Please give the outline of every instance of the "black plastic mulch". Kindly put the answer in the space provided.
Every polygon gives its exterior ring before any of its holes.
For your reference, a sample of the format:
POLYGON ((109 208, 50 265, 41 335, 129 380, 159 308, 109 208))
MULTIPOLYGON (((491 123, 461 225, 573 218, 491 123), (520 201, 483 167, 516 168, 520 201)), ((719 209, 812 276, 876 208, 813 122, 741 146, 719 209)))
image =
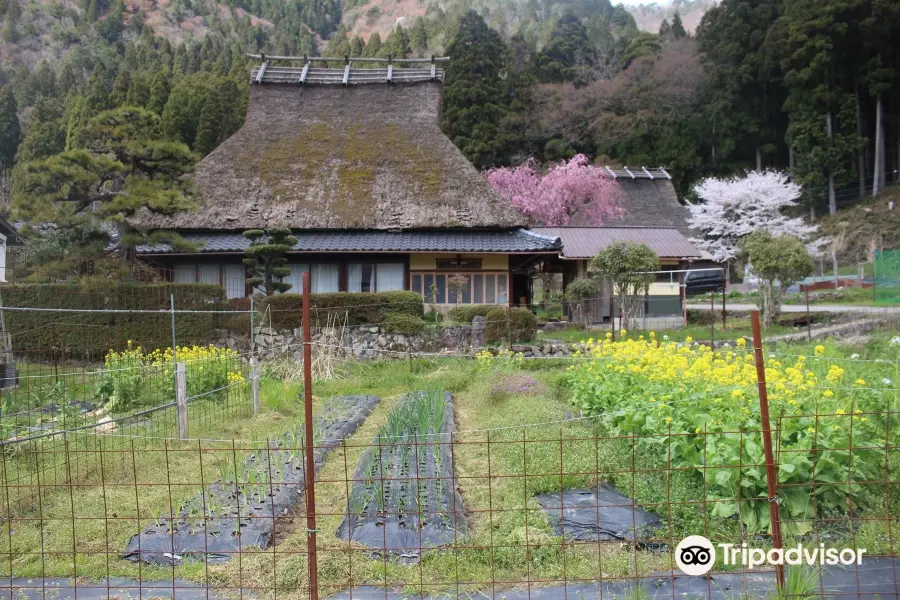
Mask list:
MULTIPOLYGON (((129 560, 158 564, 178 563, 187 558, 216 563, 226 562, 243 549, 266 548, 271 540, 277 518, 287 514, 294 503, 302 499, 306 480, 305 463, 299 449, 303 447, 303 438, 288 431, 283 438, 270 443, 269 447, 249 456, 244 462, 243 472, 225 482, 220 480, 208 487, 206 491, 181 507, 174 517, 159 518, 130 539, 123 556, 129 560)), ((330 451, 358 429, 381 399, 376 396, 346 396, 330 399, 315 422, 315 467, 319 469, 330 451)))
MULTIPOLYGON (((364 453, 359 462, 350 496, 349 509, 337 532, 339 538, 358 542, 377 550, 376 554, 385 553, 410 561, 420 559, 421 549, 451 544, 466 528, 463 503, 458 490, 449 435, 454 425, 451 393, 444 393, 444 414, 441 432, 437 435, 416 435, 412 444, 376 437, 371 448, 364 453)), ((413 392, 400 402, 413 402, 422 392, 413 392)))
MULTIPOLYGON (((707 576, 688 576, 679 572, 661 572, 647 577, 588 583, 571 583, 565 586, 541 587, 537 583, 527 587, 521 582, 512 589, 505 589, 499 583, 494 591, 486 581, 482 590, 476 592, 415 594, 402 591, 380 589, 372 586, 364 586, 339 593, 327 600, 447 600, 451 598, 473 600, 621 600, 635 598, 650 600, 744 600, 770 598, 774 596, 775 584, 774 572, 761 570, 744 573, 711 573, 707 576)), ((900 557, 864 557, 862 565, 822 567, 818 574, 820 584, 811 596, 824 600, 900 600, 900 557)))
POLYGON ((600 484, 594 489, 574 489, 538 494, 535 498, 544 510, 554 531, 568 539, 580 540, 619 541, 640 541, 652 538, 655 531, 663 526, 659 517, 638 507, 632 499, 606 484, 600 484))

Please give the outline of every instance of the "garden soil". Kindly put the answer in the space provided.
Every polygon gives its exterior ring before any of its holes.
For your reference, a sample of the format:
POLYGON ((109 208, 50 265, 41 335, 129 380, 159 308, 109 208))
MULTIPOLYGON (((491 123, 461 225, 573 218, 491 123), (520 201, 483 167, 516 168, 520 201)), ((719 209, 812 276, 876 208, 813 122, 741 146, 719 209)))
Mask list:
MULTIPOLYGON (((338 538, 357 542, 408 561, 419 560, 422 548, 443 546, 453 543, 457 535, 466 529, 463 502, 458 490, 450 443, 454 420, 451 393, 445 393, 443 426, 439 435, 415 437, 415 443, 396 443, 375 437, 372 447, 363 454, 354 477, 355 483, 351 492, 350 510, 337 531, 338 538), (383 500, 378 497, 383 489, 383 500)), ((414 401, 415 395, 425 392, 414 392, 400 402, 414 401)))
MULTIPOLYGON (((299 449, 303 447, 303 437, 288 431, 280 440, 270 442, 269 446, 249 456, 244 463, 244 473, 257 473, 260 479, 252 485, 246 485, 250 475, 237 475, 238 485, 220 480, 208 487, 206 492, 182 506, 175 517, 160 518, 132 537, 125 550, 124 559, 164 565, 178 563, 186 559, 206 560, 211 563, 224 563, 244 548, 266 548, 272 538, 276 520, 289 512, 292 505, 303 499, 306 479, 305 462, 299 449)), ((330 399, 315 422, 315 467, 318 472, 329 452, 359 428, 380 400, 378 396, 346 396, 330 399)))

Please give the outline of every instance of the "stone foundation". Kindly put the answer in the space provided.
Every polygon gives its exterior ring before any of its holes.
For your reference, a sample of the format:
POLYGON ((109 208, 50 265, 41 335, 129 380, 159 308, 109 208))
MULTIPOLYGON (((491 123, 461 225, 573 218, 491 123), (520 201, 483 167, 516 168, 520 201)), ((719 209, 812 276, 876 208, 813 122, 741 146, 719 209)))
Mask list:
MULTIPOLYGON (((447 326, 433 332, 411 335, 388 332, 377 326, 353 326, 315 330, 312 335, 312 345, 329 346, 339 346, 345 355, 360 359, 373 358, 404 358, 410 353, 438 353, 472 355, 483 349, 482 323, 476 323, 473 337, 473 326, 463 325, 447 326)), ((299 360, 302 355, 302 331, 261 329, 255 337, 255 347, 260 360, 266 360, 287 356, 299 360)), ((545 342, 533 345, 515 345, 510 349, 527 357, 540 356, 567 356, 573 351, 570 344, 559 342, 545 342)), ((251 347, 247 338, 227 334, 222 336, 217 345, 231 348, 241 352, 248 352, 251 347)))

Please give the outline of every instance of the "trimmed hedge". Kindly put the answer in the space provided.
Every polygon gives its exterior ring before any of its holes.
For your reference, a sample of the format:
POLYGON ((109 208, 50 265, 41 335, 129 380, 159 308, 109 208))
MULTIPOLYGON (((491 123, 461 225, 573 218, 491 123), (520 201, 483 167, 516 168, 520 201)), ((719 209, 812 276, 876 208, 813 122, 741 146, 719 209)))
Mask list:
MULTIPOLYGON (((71 312, 71 309, 95 310, 102 309, 168 311, 174 294, 176 310, 229 310, 223 289, 213 284, 124 283, 103 279, 80 284, 14 284, 0 285, 3 306, 51 309, 70 309, 64 312, 4 310, 6 328, 12 337, 13 352, 18 355, 30 355, 37 359, 64 358, 93 361, 101 360, 110 349, 121 351, 129 341, 146 349, 166 348, 172 345, 172 322, 170 313, 71 312)), ((176 338, 179 345, 207 344, 213 341, 224 317, 231 316, 211 313, 176 314, 176 338)))
POLYGON ((489 312, 498 308, 498 305, 460 305, 448 311, 448 318, 453 321, 465 324, 471 324, 472 320, 477 316, 482 316, 487 317, 489 312))
POLYGON ((537 318, 531 311, 523 308, 495 308, 487 313, 486 318, 485 338, 487 342, 504 341, 508 343, 524 343, 533 340, 537 333, 537 318))
MULTIPOLYGON (((361 325, 365 324, 378 325, 382 324, 388 314, 398 314, 415 316, 421 319, 424 315, 424 302, 421 295, 410 291, 394 291, 390 292, 371 293, 341 292, 310 295, 312 321, 324 326, 330 315, 334 315, 339 321, 343 321, 346 315, 348 325, 361 325)), ((273 328, 278 329, 295 329, 302 326, 302 295, 286 293, 262 299, 259 303, 259 311, 264 314, 268 308, 273 328)))

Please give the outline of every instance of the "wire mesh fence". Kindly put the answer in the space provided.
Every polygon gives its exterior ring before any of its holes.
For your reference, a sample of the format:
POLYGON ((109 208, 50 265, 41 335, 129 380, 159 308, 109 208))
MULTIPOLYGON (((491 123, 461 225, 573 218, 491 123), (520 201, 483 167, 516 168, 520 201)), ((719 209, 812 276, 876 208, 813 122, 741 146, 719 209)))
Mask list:
MULTIPOLYGON (((565 358, 480 355, 475 361, 417 353, 422 370, 397 381, 404 394, 371 395, 384 381, 360 380, 328 388, 352 393, 318 399, 310 439, 302 417, 259 416, 262 435, 252 439, 215 435, 219 413, 210 413, 212 424, 190 424, 193 439, 137 430, 67 432, 52 437, 56 444, 30 448, 24 440, 4 447, 1 551, 10 594, 74 596, 75 589, 103 596, 303 597, 380 598, 487 596, 491 597, 722 598, 790 597, 898 598, 896 530, 900 516, 900 403, 898 343, 886 336, 865 355, 845 355, 835 345, 758 348, 740 341, 719 349, 649 333, 621 337, 586 341, 565 358), (783 556, 793 548, 812 565, 789 565, 780 591, 769 552, 780 548, 783 556), (310 526, 304 495, 313 476, 315 470, 315 525, 310 526), (715 567, 710 577, 689 577, 684 569, 705 563, 715 567), (19 465, 30 460, 52 466, 22 477, 19 465), (684 545, 687 536, 702 536, 710 546, 684 545)), ((398 377, 406 369, 387 366, 376 377, 398 377)))

